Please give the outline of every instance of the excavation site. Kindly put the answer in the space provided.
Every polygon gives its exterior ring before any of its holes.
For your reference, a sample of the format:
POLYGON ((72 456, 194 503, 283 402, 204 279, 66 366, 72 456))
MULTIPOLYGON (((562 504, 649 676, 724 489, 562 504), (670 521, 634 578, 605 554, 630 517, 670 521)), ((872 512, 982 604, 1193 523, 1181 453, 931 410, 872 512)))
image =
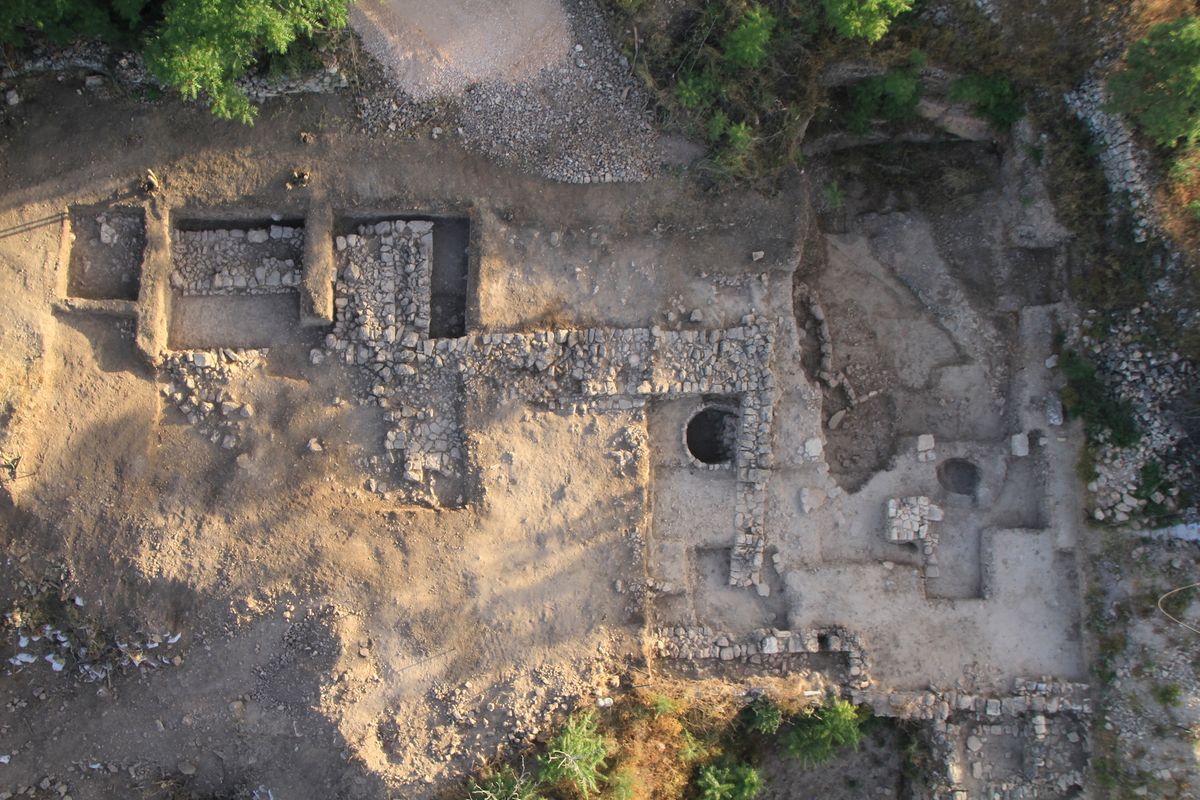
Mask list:
MULTIPOLYGON (((511 3, 323 0, 314 30, 289 15, 290 61, 261 41, 229 85, 191 93, 164 67, 165 48, 209 42, 199 28, 172 40, 190 0, 127 23, 147 49, 106 38, 43 39, 76 17, 0 19, 0 453, 0 695, 0 798, 538 800, 1191 798, 1200 788, 1200 622, 1195 495, 1197 309, 1187 224, 1170 215, 1166 174, 1143 130, 1104 100, 1103 69, 1136 69, 1115 46, 1196 17, 1164 3, 1085 14, 1080 3, 898 1, 877 35, 846 29, 834 2, 516 0, 511 3)), ((224 20, 319 12, 273 12, 228 0, 224 20)))

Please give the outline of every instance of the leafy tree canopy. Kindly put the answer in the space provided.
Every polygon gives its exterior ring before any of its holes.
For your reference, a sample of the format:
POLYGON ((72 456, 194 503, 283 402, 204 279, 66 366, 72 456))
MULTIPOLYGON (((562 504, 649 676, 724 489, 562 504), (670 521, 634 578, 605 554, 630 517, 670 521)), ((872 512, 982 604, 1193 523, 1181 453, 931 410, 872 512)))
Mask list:
POLYGON ((1146 134, 1159 146, 1175 147, 1181 140, 1190 145, 1200 144, 1200 16, 1188 15, 1176 20, 1155 26, 1144 39, 1137 42, 1130 48, 1125 69, 1112 77, 1109 83, 1113 107, 1120 112, 1131 115, 1146 134))
POLYGON ((842 35, 848 38, 859 38, 873 43, 883 37, 887 32, 893 19, 901 13, 911 10, 913 0, 822 0, 827 17, 834 28, 842 35))
POLYGON ((5 0, 0 6, 0 46, 22 46, 28 43, 31 35, 43 35, 56 42, 64 42, 81 37, 87 38, 100 37, 117 44, 126 44, 133 35, 143 27, 147 13, 148 0, 5 0))
POLYGON ((290 0, 282 3, 262 0, 3 0, 0 4, 0 45, 23 46, 34 36, 43 35, 54 41, 98 37, 119 46, 130 46, 142 52, 151 71, 166 84, 176 88, 187 100, 207 96, 215 116, 250 123, 256 110, 235 83, 262 54, 284 54, 298 38, 346 25, 348 0, 290 0))

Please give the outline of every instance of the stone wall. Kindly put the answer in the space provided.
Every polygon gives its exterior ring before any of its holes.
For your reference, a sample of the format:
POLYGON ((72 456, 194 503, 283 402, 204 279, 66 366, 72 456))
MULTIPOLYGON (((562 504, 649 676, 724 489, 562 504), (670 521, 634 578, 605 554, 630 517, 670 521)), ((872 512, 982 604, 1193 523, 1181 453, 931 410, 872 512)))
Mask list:
POLYGON ((297 290, 301 282, 301 267, 304 244, 304 228, 271 224, 264 228, 217 228, 205 230, 174 230, 171 242, 173 269, 170 280, 171 288, 184 295, 270 294, 297 290))

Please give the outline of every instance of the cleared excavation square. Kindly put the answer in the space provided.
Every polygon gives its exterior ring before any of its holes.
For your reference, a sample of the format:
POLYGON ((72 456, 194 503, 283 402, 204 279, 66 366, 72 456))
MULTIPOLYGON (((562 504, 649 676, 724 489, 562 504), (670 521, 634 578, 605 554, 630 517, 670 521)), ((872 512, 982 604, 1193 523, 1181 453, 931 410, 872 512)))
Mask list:
POLYGON ((434 220, 431 286, 431 297, 430 336, 434 338, 457 338, 467 335, 467 300, 469 289, 469 261, 470 221, 466 218, 443 218, 434 220))
POLYGON ((400 287, 401 317, 405 317, 404 304, 416 303, 407 315, 406 325, 413 325, 434 339, 459 338, 466 335, 468 328, 468 297, 470 293, 470 258, 469 253, 471 222, 467 217, 454 217, 408 213, 379 214, 346 216, 337 220, 334 229, 337 254, 342 254, 347 243, 362 245, 365 238, 371 259, 380 263, 380 242, 375 238, 389 231, 387 224, 392 223, 398 232, 410 224, 419 235, 428 236, 432 246, 412 277, 397 276, 399 283, 408 284, 408 288, 400 287))
POLYGON ((262 348, 294 341, 300 335, 298 295, 295 291, 283 293, 256 295, 175 295, 172 300, 168 346, 174 350, 228 348, 262 348))
POLYGON ((145 246, 145 226, 144 211, 140 208, 101 206, 74 206, 69 213, 70 234, 72 239, 68 267, 67 294, 72 297, 99 300, 136 300, 139 292, 141 267, 145 246))
POLYGON ((225 218, 218 214, 201 217, 186 217, 174 220, 171 245, 169 349, 261 348, 296 340, 299 328, 299 297, 305 236, 303 218, 276 216, 225 218))

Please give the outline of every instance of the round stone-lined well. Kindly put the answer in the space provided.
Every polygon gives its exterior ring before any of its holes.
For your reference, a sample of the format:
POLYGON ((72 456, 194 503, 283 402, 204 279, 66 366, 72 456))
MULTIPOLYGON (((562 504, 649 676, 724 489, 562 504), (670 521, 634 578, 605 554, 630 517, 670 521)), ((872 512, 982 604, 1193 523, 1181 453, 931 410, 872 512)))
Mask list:
POLYGON ((691 416, 686 426, 684 434, 684 443, 688 453, 696 462, 710 468, 715 468, 732 465, 736 455, 739 417, 736 409, 724 404, 705 404, 691 416))

